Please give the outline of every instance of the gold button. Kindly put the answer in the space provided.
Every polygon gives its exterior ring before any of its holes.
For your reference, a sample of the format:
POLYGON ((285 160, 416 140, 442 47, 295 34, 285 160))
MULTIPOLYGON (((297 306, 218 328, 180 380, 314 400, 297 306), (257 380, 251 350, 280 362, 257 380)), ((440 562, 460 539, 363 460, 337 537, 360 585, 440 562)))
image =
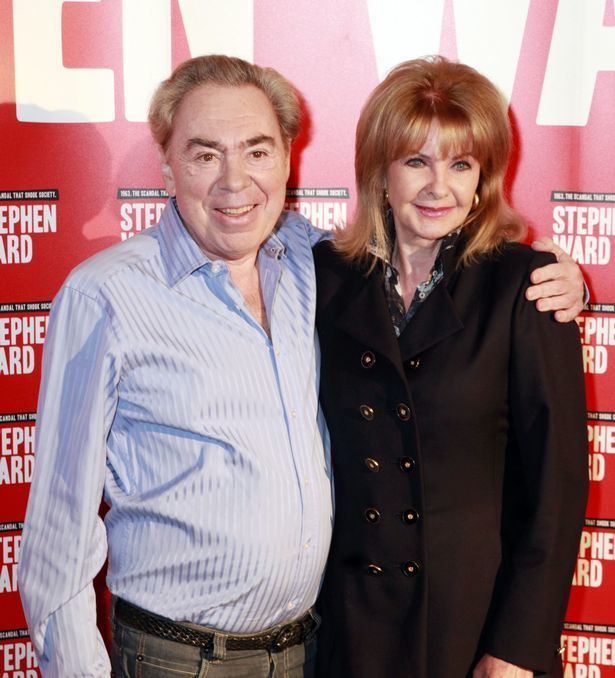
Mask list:
POLYGON ((380 521, 380 514, 378 510, 374 508, 367 508, 364 512, 365 519, 368 523, 375 524, 380 521))
POLYGON ((371 564, 367 566, 367 570, 370 575, 375 576, 380 576, 384 573, 381 567, 375 564, 371 564))
POLYGON ((369 457, 364 460, 365 465, 368 469, 373 472, 378 472, 380 467, 378 461, 370 457, 369 457))
POLYGON ((375 356, 371 351, 367 351, 362 354, 361 359, 361 365, 367 369, 372 368, 376 361, 375 356))
POLYGON ((415 508, 411 508, 404 511, 401 515, 401 520, 406 524, 412 524, 418 521, 419 517, 418 510, 417 512, 415 508))
POLYGON ((368 405, 364 404, 362 404, 359 409, 362 417, 368 421, 372 421, 374 417, 374 411, 372 407, 368 405))
POLYGON ((399 460, 399 466, 402 471, 406 472, 410 472, 415 466, 415 460, 410 457, 404 457, 399 460))
POLYGON ((420 358, 414 358, 409 361, 408 364, 409 367, 414 370, 417 369, 420 365, 420 358))
POLYGON ((402 421, 406 421, 410 420, 411 416, 411 412, 409 407, 403 403, 398 404, 396 409, 397 415, 402 421))
POLYGON ((420 571, 420 567, 418 563, 413 560, 409 560, 401 565, 402 572, 405 576, 412 577, 416 575, 420 571))

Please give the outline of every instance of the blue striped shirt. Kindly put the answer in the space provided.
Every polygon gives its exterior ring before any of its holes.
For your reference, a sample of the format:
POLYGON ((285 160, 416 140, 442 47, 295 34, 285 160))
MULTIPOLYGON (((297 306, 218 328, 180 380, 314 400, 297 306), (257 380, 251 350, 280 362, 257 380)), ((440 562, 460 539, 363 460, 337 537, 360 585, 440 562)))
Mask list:
POLYGON ((46 676, 109 676, 108 658, 95 625, 95 604, 91 581, 109 555, 107 582, 112 593, 156 613, 233 632, 255 632, 302 615, 315 602, 325 564, 332 527, 331 475, 328 436, 318 401, 319 355, 314 326, 315 284, 311 246, 322 236, 298 213, 283 213, 278 228, 259 249, 258 268, 271 331, 271 339, 248 311, 223 262, 209 260, 186 231, 172 203, 168 204, 159 225, 90 259, 71 273, 53 303, 46 342, 37 427, 37 458, 23 537, 19 578, 28 624, 46 676), (103 523, 97 514, 102 491, 110 508, 103 523))

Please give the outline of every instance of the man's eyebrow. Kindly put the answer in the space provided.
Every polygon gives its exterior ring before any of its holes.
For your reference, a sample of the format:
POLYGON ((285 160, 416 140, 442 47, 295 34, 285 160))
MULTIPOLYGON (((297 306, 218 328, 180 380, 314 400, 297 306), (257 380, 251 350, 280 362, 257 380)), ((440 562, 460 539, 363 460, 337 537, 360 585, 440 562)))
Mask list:
POLYGON ((223 151, 225 147, 220 143, 214 140, 204 139, 200 137, 194 137, 187 140, 185 147, 188 150, 195 146, 211 148, 215 150, 223 151))
POLYGON ((245 143, 246 147, 250 147, 261 144, 266 143, 271 145, 275 145, 275 141, 273 137, 265 134, 261 134, 254 137, 247 139, 245 143))
MULTIPOLYGON (((222 152, 226 150, 226 146, 217 141, 198 137, 192 137, 186 141, 186 150, 189 150, 195 146, 210 148, 222 152)), ((245 148, 256 146, 263 143, 271 145, 275 145, 275 140, 272 136, 264 134, 259 134, 244 141, 239 144, 245 148)))

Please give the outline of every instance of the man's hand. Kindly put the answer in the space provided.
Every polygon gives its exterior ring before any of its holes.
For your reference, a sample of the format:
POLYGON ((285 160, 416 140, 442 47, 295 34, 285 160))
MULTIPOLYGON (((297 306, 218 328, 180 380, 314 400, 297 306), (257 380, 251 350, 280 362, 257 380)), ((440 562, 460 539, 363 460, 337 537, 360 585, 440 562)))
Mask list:
POLYGON ((531 247, 537 251, 550 252, 557 257, 557 263, 544 266, 533 271, 530 278, 533 285, 527 289, 526 298, 530 300, 537 300, 536 306, 539 311, 555 311, 554 318, 560 322, 567 322, 573 320, 583 310, 583 298, 585 292, 581 270, 570 256, 549 238, 545 237, 533 242, 531 247))
POLYGON ((482 658, 476 667, 473 672, 473 678, 533 678, 533 672, 487 654, 482 657, 482 658))

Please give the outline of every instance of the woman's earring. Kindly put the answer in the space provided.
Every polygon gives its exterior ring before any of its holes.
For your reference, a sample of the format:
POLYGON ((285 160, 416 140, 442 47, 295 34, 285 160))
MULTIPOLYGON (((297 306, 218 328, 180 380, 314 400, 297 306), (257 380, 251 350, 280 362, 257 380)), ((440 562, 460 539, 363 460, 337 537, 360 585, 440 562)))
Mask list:
POLYGON ((475 210, 478 206, 480 202, 480 197, 478 193, 477 192, 474 194, 473 201, 473 206, 475 210))
POLYGON ((385 188, 384 187, 383 194, 383 203, 385 207, 388 206, 388 202, 389 198, 388 190, 385 188))

